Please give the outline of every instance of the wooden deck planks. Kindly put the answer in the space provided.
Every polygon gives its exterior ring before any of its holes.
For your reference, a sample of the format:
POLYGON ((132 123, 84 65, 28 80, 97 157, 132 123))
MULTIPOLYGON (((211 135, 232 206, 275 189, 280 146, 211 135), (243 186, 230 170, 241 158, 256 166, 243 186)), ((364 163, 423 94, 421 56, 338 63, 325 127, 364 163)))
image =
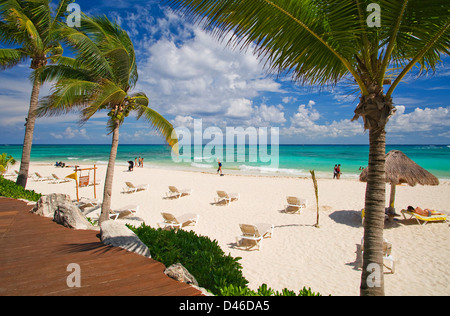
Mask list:
POLYGON ((22 201, 0 198, 0 295, 6 296, 15 295, 29 295, 44 296, 51 295, 84 296, 88 295, 105 296, 113 295, 124 296, 132 295, 155 296, 200 296, 201 292, 184 283, 178 282, 166 276, 163 272, 165 268, 163 264, 119 248, 110 247, 101 243, 98 237, 98 231, 77 231, 68 229, 55 223, 50 219, 37 216, 29 213, 31 207, 22 201), (72 263, 80 265, 81 283, 81 288, 68 288, 67 279, 72 271, 67 271, 67 266, 72 263))

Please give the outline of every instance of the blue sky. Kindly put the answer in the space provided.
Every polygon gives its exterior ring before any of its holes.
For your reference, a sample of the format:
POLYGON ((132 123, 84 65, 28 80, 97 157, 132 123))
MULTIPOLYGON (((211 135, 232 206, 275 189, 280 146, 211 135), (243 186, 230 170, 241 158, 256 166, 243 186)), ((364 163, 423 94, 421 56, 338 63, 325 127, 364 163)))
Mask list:
MULTIPOLYGON (((362 127, 362 121, 351 122, 359 97, 348 82, 343 82, 336 87, 322 91, 314 87, 303 87, 283 77, 279 78, 267 74, 263 67, 250 50, 243 52, 229 48, 196 26, 189 23, 166 7, 160 5, 160 1, 78 1, 81 9, 89 15, 106 15, 111 19, 116 19, 129 34, 134 43, 138 60, 139 81, 135 90, 144 92, 150 97, 150 106, 166 117, 177 127, 192 128, 195 119, 202 119, 203 126, 217 126, 225 132, 225 127, 279 127, 281 144, 368 144, 368 135, 362 127)), ((450 57, 445 57, 435 74, 419 78, 411 75, 400 84, 393 96, 397 112, 387 126, 387 144, 450 144, 450 57)), ((25 117, 28 111, 31 90, 29 61, 12 69, 0 72, 0 144, 19 144, 23 142, 25 117)), ((78 117, 75 113, 64 116, 38 119, 35 129, 34 144, 109 144, 111 140, 106 130, 106 112, 98 115, 82 126, 78 125, 78 117)), ((161 139, 145 122, 137 121, 131 115, 121 129, 120 143, 125 144, 143 144, 162 143, 161 139)), ((41 98, 49 93, 50 85, 46 84, 41 91, 41 98)))

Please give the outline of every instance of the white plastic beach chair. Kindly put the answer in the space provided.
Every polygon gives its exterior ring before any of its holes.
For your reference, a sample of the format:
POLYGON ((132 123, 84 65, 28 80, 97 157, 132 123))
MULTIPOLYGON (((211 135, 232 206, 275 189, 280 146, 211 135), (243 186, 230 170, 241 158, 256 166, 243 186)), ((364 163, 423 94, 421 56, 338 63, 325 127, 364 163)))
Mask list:
POLYGON ((49 177, 43 177, 37 172, 35 172, 34 182, 35 181, 48 181, 53 179, 49 177))
POLYGON ((246 246, 247 249, 257 246, 260 251, 262 248, 262 243, 265 238, 271 238, 273 235, 274 225, 268 224, 257 224, 253 225, 245 224, 239 224, 242 233, 243 234, 237 237, 237 242, 238 246, 246 246))
POLYGON ((163 215, 164 222, 157 223, 160 228, 165 228, 167 227, 174 228, 177 230, 183 227, 190 225, 196 226, 198 224, 199 216, 200 215, 194 214, 185 214, 181 216, 177 216, 177 217, 170 213, 161 212, 162 217, 163 215))
POLYGON ((285 212, 288 213, 296 213, 300 214, 303 208, 306 208, 308 201, 305 199, 301 199, 297 197, 288 196, 287 198, 286 196, 287 204, 285 207, 285 212))
POLYGON ((185 189, 179 190, 177 187, 173 186, 169 186, 169 192, 166 193, 166 197, 170 198, 175 197, 179 199, 180 198, 184 195, 191 195, 193 191, 192 189, 185 189))
POLYGON ((221 203, 219 202, 225 201, 227 205, 232 201, 234 200, 238 200, 240 198, 240 194, 238 193, 232 193, 228 194, 227 192, 223 191, 217 191, 217 195, 218 195, 215 200, 217 204, 218 203, 221 203))
POLYGON ((139 210, 140 206, 138 205, 128 205, 115 210, 111 210, 110 213, 110 219, 113 220, 121 219, 127 217, 127 216, 136 214, 139 210))
POLYGON ((148 190, 149 188, 149 184, 143 184, 136 186, 132 184, 134 183, 129 182, 125 182, 126 186, 127 187, 123 188, 123 193, 134 193, 140 191, 148 190))
POLYGON ((93 199, 87 198, 82 197, 76 204, 83 214, 86 215, 100 208, 102 204, 97 199, 93 199))
POLYGON ((68 182, 72 181, 71 180, 66 178, 62 179, 57 176, 56 174, 52 174, 53 178, 52 184, 58 184, 68 182))
MULTIPOLYGON (((393 256, 392 255, 392 244, 386 239, 384 239, 383 246, 383 259, 384 261, 388 261, 390 262, 390 266, 386 265, 383 261, 383 265, 394 274, 395 272, 395 261, 393 256)), ((360 267, 362 267, 362 261, 364 249, 364 237, 362 237, 361 242, 361 247, 360 251, 361 255, 361 259, 359 263, 360 267)))

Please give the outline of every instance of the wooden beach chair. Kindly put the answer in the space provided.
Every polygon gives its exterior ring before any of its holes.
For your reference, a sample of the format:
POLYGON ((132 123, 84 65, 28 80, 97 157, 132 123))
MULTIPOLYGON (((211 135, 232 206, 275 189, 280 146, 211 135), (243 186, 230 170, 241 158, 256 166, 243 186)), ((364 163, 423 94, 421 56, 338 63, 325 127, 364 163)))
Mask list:
POLYGON ((303 208, 306 208, 308 201, 305 199, 301 199, 297 197, 287 196, 289 197, 286 197, 287 204, 285 206, 285 212, 288 213, 296 213, 300 214, 303 208))
POLYGON ((403 209, 401 212, 405 220, 408 220, 414 218, 416 219, 418 224, 423 226, 430 222, 434 222, 447 221, 447 215, 442 213, 434 214, 430 216, 424 216, 414 212, 403 209), (406 215, 409 215, 409 218, 406 217, 406 215), (424 222, 421 225, 420 221, 424 222))
MULTIPOLYGON (((383 265, 394 274, 395 272, 395 261, 393 256, 392 255, 392 244, 386 239, 384 239, 383 246, 383 261, 389 261, 391 265, 387 265, 383 262, 383 265)), ((362 237, 361 242, 360 255, 361 253, 361 259, 358 266, 362 267, 362 261, 364 249, 364 237, 362 237)))
POLYGON ((144 191, 149 189, 149 184, 143 184, 136 186, 133 183, 129 182, 125 182, 126 186, 127 187, 123 188, 123 191, 121 192, 126 193, 133 193, 141 191, 144 191))
POLYGON ((169 186, 169 192, 166 193, 166 197, 170 198, 175 197, 179 199, 180 198, 184 195, 191 195, 193 191, 192 189, 185 189, 179 190, 177 187, 173 186, 169 186))
POLYGON ((274 225, 268 224, 258 224, 254 225, 244 224, 239 224, 242 234, 237 237, 237 242, 238 246, 244 246, 248 250, 253 247, 258 247, 258 251, 262 249, 262 243, 265 238, 271 238, 273 235, 274 225))
POLYGON ((177 230, 183 227, 190 225, 194 226, 198 225, 199 215, 195 214, 186 214, 177 217, 170 213, 168 213, 162 212, 161 214, 163 217, 164 221, 157 224, 161 228, 165 228, 170 227, 168 228, 174 229, 173 228, 177 230))
POLYGON ((110 213, 110 219, 113 220, 121 219, 131 215, 135 215, 139 210, 140 206, 138 205, 128 205, 115 210, 111 210, 110 213))
POLYGON ((238 193, 232 193, 228 194, 226 191, 220 191, 222 190, 217 191, 217 195, 216 200, 215 198, 216 203, 221 203, 219 202, 225 201, 227 205, 232 201, 234 200, 238 200, 240 198, 240 194, 238 193))

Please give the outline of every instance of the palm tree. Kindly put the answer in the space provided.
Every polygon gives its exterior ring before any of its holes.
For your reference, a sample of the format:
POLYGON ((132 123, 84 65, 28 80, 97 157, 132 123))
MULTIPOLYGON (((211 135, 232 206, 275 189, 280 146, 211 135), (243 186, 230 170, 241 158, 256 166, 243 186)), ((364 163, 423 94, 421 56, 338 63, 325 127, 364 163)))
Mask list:
POLYGON ((177 152, 177 141, 173 127, 165 118, 148 106, 149 100, 143 92, 129 93, 136 85, 138 75, 134 47, 127 33, 116 24, 111 22, 105 17, 96 17, 90 18, 83 15, 80 31, 70 28, 61 31, 68 44, 76 50, 77 58, 61 57, 57 65, 49 65, 40 74, 39 79, 43 81, 56 81, 51 95, 42 99, 37 112, 39 116, 49 116, 62 114, 77 110, 81 112, 81 123, 86 122, 95 114, 103 110, 108 111, 108 120, 107 127, 112 136, 112 142, 105 182, 102 209, 99 223, 109 219, 115 162, 119 141, 119 129, 130 112, 135 112, 138 119, 142 118, 146 120, 160 132, 170 146, 177 152))
MULTIPOLYGON (((0 0, 0 40, 9 46, 21 46, 17 48, 8 48, 0 49, 0 68, 5 69, 10 68, 28 59, 31 59, 31 68, 35 72, 41 70, 49 61, 53 62, 62 54, 63 50, 59 43, 58 30, 61 26, 61 22, 66 13, 68 3, 73 2, 70 0, 61 0, 55 12, 54 13, 49 0, 22 1, 18 0, 0 0)), ((27 183, 34 130, 36 118, 35 111, 38 105, 41 83, 37 77, 35 77, 33 83, 28 116, 26 120, 26 127, 22 152, 21 164, 18 177, 16 183, 25 188, 27 183)))
POLYGON ((255 54, 264 61, 269 70, 279 74, 290 75, 299 83, 323 86, 334 85, 343 79, 352 78, 361 96, 360 102, 355 111, 355 120, 362 116, 365 128, 369 131, 370 152, 369 157, 369 178, 366 190, 365 203, 366 216, 364 239, 365 248, 360 290, 361 295, 384 295, 384 283, 383 274, 379 275, 376 282, 367 278, 374 276, 367 268, 375 265, 382 267, 382 255, 385 197, 384 169, 385 159, 385 127, 395 110, 392 99, 394 89, 416 65, 420 75, 435 70, 442 54, 449 54, 449 15, 450 2, 446 0, 378 0, 382 15, 371 9, 373 0, 171 0, 167 0, 172 7, 213 33, 220 40, 230 33, 234 34, 227 44, 243 49, 254 47, 255 54), (382 22, 378 27, 372 27, 372 14, 382 22), (392 82, 386 94, 384 90, 389 78, 392 82))

